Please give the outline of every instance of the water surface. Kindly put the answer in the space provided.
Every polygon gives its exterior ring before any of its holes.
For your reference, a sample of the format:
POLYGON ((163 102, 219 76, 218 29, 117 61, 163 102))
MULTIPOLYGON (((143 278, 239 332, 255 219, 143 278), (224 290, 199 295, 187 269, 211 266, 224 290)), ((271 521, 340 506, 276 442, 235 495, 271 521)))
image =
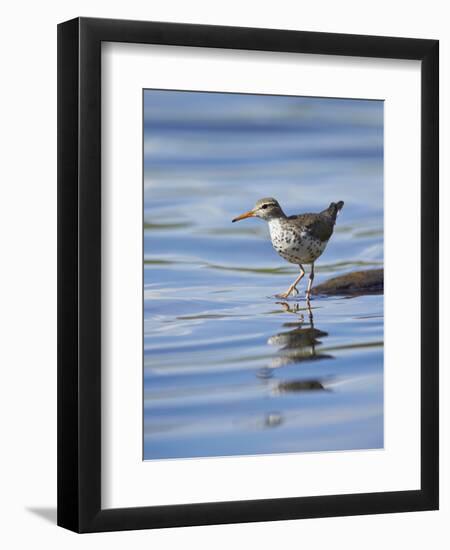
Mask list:
POLYGON ((383 266, 383 102, 367 101, 159 91, 148 91, 144 95, 144 459, 151 459, 379 448, 383 446, 383 295, 316 297, 307 308, 303 294, 283 302, 273 295, 288 288, 299 270, 276 255, 271 246, 265 221, 252 219, 231 225, 231 219, 249 208, 262 196, 275 196, 288 214, 322 210, 332 201, 346 201, 328 248, 316 264, 316 283, 355 269, 383 266))

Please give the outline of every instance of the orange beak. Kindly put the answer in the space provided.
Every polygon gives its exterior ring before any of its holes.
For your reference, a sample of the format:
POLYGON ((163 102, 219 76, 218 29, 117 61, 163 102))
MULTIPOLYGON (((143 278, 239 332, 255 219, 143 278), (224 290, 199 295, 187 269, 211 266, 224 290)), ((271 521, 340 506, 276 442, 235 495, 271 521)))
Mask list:
POLYGON ((252 210, 247 212, 237 217, 232 220, 233 223, 237 221, 251 217, 255 216, 252 210))

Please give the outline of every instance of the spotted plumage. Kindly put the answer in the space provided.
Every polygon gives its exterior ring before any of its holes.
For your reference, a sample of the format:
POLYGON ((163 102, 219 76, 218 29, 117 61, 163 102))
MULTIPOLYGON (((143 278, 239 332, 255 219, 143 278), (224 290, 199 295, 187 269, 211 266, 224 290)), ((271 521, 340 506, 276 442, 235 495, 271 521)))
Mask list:
POLYGON ((284 259, 292 263, 299 264, 309 264, 314 262, 324 251, 328 241, 317 238, 308 230, 308 226, 295 225, 287 219, 276 219, 269 220, 269 229, 273 247, 284 259))
POLYGON ((276 200, 272 198, 265 198, 259 200, 253 209, 234 219, 233 222, 250 217, 258 217, 268 221, 272 245, 279 255, 289 262, 300 266, 300 275, 293 284, 289 287, 288 291, 278 296, 286 298, 296 290, 296 286, 304 275, 303 264, 311 264, 311 271, 306 295, 309 302, 314 274, 314 263, 323 253, 332 234, 338 213, 344 206, 344 201, 332 202, 328 208, 319 213, 309 213, 287 217, 276 200))

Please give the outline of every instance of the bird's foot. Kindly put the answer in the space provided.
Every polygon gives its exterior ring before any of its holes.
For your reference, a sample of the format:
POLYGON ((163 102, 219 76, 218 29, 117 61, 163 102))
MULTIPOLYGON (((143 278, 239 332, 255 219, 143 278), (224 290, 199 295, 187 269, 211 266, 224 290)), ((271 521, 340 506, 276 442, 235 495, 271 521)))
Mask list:
POLYGON ((279 294, 276 294, 275 297, 285 299, 289 297, 291 295, 298 295, 299 293, 296 287, 290 287, 287 291, 279 294))

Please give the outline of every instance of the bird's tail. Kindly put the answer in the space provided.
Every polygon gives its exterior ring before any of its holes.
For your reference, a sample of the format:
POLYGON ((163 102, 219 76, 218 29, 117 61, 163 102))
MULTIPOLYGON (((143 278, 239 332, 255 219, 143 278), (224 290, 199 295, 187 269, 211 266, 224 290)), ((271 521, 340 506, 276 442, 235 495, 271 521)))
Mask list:
POLYGON ((336 204, 335 202, 330 203, 329 207, 322 212, 322 214, 325 214, 329 216, 335 221, 338 214, 343 207, 344 206, 344 202, 339 200, 336 204))

